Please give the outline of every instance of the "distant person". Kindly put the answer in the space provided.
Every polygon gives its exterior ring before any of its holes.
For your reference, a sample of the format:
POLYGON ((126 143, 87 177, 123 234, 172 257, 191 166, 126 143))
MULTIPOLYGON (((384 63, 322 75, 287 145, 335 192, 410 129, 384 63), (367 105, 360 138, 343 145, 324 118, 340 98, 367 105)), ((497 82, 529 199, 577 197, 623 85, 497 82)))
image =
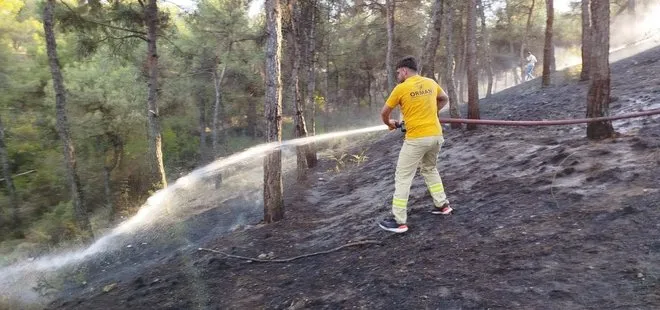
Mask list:
POLYGON ((400 151, 395 172, 395 189, 392 202, 392 212, 393 216, 378 223, 381 228, 391 232, 402 233, 408 231, 407 220, 407 207, 410 188, 418 166, 433 199, 432 214, 449 215, 453 210, 449 205, 441 178, 436 167, 438 154, 444 141, 441 125, 438 118, 438 113, 448 102, 448 96, 434 80, 418 75, 417 70, 417 63, 414 57, 409 56, 400 60, 396 66, 397 76, 399 83, 393 90, 382 109, 381 114, 382 121, 392 130, 401 126, 398 122, 390 118, 391 113, 394 108, 399 106, 405 123, 406 131, 405 140, 400 151))
POLYGON ((526 74, 525 75, 525 81, 528 81, 534 78, 533 73, 534 68, 537 61, 536 57, 529 51, 528 50, 526 59, 527 63, 525 69, 526 74))

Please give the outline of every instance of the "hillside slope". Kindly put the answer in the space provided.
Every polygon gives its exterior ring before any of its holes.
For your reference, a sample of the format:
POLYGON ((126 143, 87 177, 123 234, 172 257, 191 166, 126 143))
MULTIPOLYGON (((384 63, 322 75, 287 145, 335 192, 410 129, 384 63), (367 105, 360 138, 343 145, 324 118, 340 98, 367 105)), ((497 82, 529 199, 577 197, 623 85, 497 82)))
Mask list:
MULTIPOLYGON (((368 159, 359 165, 350 165, 338 173, 330 171, 335 163, 327 159, 312 174, 313 183, 288 189, 286 219, 276 224, 251 226, 227 234, 204 238, 200 246, 248 257, 269 256, 281 259, 334 248, 352 241, 375 240, 383 244, 349 247, 338 251, 283 263, 258 263, 189 248, 123 275, 114 289, 104 292, 102 286, 73 289, 50 305, 50 309, 342 309, 347 308, 370 309, 396 308, 415 309, 571 309, 588 307, 652 309, 660 307, 660 230, 656 219, 660 218, 660 117, 653 117, 614 122, 620 137, 599 142, 585 140, 585 125, 554 127, 480 127, 477 131, 448 130, 438 165, 455 212, 452 216, 439 217, 426 213, 432 202, 419 175, 414 181, 410 201, 409 232, 397 236, 381 230, 375 224, 389 212, 395 164, 402 138, 401 133, 378 133, 367 143, 357 143, 347 152, 354 155, 364 151, 368 159)), ((553 86, 540 90, 538 80, 503 91, 481 102, 482 118, 522 120, 584 117, 588 82, 577 82, 565 72, 558 72, 553 86)), ((660 107, 660 47, 612 64, 613 114, 660 107)))

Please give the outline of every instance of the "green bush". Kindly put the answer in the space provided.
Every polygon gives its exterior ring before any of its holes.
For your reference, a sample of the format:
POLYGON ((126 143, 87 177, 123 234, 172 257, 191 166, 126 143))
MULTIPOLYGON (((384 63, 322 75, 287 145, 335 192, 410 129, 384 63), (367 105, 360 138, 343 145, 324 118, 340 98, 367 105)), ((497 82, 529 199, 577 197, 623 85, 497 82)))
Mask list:
POLYGON ((67 240, 77 239, 79 232, 77 228, 72 206, 71 202, 62 202, 57 205, 50 211, 46 213, 28 229, 27 236, 28 241, 41 244, 55 245, 67 240))

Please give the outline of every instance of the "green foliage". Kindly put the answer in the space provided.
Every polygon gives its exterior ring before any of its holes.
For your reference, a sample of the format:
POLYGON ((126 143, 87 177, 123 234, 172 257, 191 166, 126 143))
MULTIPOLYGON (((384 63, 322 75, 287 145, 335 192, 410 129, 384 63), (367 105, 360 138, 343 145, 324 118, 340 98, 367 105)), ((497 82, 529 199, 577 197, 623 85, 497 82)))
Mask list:
MULTIPOLYGON (((146 129, 147 74, 144 15, 138 1, 105 2, 95 0, 56 2, 58 52, 67 91, 69 120, 77 155, 77 164, 94 229, 103 230, 119 219, 134 214, 147 197, 146 129), (114 158, 114 139, 120 140, 121 160, 110 174, 110 197, 105 197, 104 169, 114 158)), ((202 165, 199 114, 206 116, 207 142, 210 146, 215 89, 213 73, 225 73, 220 87, 224 112, 220 119, 226 137, 217 156, 225 156, 263 142, 264 15, 247 16, 248 0, 201 0, 194 11, 182 11, 169 3, 161 2, 158 47, 159 70, 158 101, 165 165, 171 179, 202 165)), ((0 115, 5 123, 10 166, 13 173, 37 170, 14 180, 20 201, 26 248, 39 244, 53 245, 77 238, 70 205, 61 145, 55 127, 54 98, 42 31, 40 1, 5 0, 0 3, 0 115)), ((378 110, 382 104, 385 82, 386 21, 382 4, 361 0, 353 3, 329 2, 316 6, 316 88, 314 95, 317 133, 378 124, 378 110)), ((485 1, 492 4, 488 22, 495 53, 508 55, 510 44, 518 55, 530 0, 504 1, 485 1)), ((395 57, 420 54, 427 29, 431 1, 397 1, 395 57)), ((572 46, 579 42, 579 13, 556 15, 555 43, 573 54, 572 46)), ((544 2, 536 0, 528 44, 536 53, 542 50, 545 19, 544 2)), ((336 172, 365 162, 365 151, 353 155, 337 149, 332 157, 336 172)), ((283 60, 284 111, 291 111, 290 92, 291 61, 289 44, 285 42, 283 60)), ((293 137, 291 114, 283 115, 283 135, 285 139, 293 137)), ((0 196, 2 215, 8 214, 4 197, 0 196)), ((300 76, 306 93, 307 72, 303 71, 300 76)), ((284 34, 290 33, 285 19, 284 34)))
POLYGON ((28 241, 39 244, 47 244, 54 245, 63 241, 75 239, 79 234, 73 213, 73 205, 69 202, 62 202, 57 205, 50 211, 45 213, 43 217, 31 226, 26 237, 28 241))
POLYGON ((329 155, 328 158, 334 162, 335 166, 332 170, 336 173, 339 173, 344 170, 350 166, 358 166, 365 162, 369 158, 365 154, 368 149, 362 149, 359 153, 355 154, 349 154, 343 152, 329 155))

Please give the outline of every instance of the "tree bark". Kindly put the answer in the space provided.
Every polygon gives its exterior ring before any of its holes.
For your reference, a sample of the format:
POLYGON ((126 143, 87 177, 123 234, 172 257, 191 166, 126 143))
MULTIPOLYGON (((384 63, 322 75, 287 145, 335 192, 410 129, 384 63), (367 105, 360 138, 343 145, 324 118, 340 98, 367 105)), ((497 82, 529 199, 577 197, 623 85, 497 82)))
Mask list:
POLYGON ((582 44, 581 48, 582 66, 580 78, 581 81, 585 81, 590 78, 591 56, 592 43, 591 42, 591 17, 590 0, 582 0, 581 5, 582 13, 581 11, 582 23, 582 44))
MULTIPOLYGON (((5 140, 6 139, 4 126, 1 117, 0 120, 0 160, 2 161, 3 175, 11 209, 11 221, 9 227, 15 228, 19 227, 21 222, 20 217, 20 206, 15 186, 13 180, 9 157, 5 140)), ((2 210, 0 210, 0 224, 4 225, 5 223, 2 217, 2 210)))
POLYGON ((395 64, 393 63, 394 25, 395 0, 386 0, 386 9, 387 31, 387 39, 386 62, 386 66, 388 89, 388 93, 392 91, 396 84, 395 79, 395 72, 394 68, 395 64))
POLYGON ((212 130, 212 151, 213 159, 217 158, 220 154, 220 150, 221 144, 226 140, 224 136, 225 132, 223 123, 225 115, 224 105, 222 101, 222 90, 221 86, 226 70, 226 65, 224 65, 219 75, 216 66, 214 66, 212 74, 214 83, 215 99, 213 111, 212 130))
POLYGON ((532 0, 532 1, 527 18, 527 21, 525 31, 522 42, 521 43, 520 52, 519 56, 520 56, 521 81, 525 81, 525 72, 524 53, 528 38, 531 27, 531 20, 535 4, 535 0, 532 0))
POLYGON ((104 191, 106 207, 110 209, 113 216, 118 213, 113 202, 111 174, 114 169, 119 166, 123 157, 123 149, 124 144, 122 138, 116 134, 110 132, 105 134, 106 140, 103 145, 104 165, 103 173, 104 185, 104 191), (112 151, 112 155, 108 156, 108 151, 112 151))
POLYGON ((207 138, 207 134, 206 130, 207 126, 206 115, 206 99, 204 95, 201 86, 197 91, 196 98, 198 110, 198 125, 200 133, 199 139, 200 147, 199 145, 200 160, 202 164, 206 164, 208 161, 207 138))
MULTIPOLYGON (((444 16, 443 21, 443 27, 445 35, 445 57, 444 62, 445 66, 443 78, 449 99, 449 110, 451 118, 461 118, 460 114, 458 98, 456 91, 454 77, 455 68, 454 53, 454 44, 453 40, 454 22, 453 20, 455 15, 454 6, 454 0, 445 0, 444 16)), ((452 123, 450 127, 455 129, 462 128, 462 124, 458 123, 452 123)))
POLYGON ((462 103, 468 102, 465 100, 466 72, 466 62, 467 50, 465 26, 462 17, 465 12, 466 14, 466 2, 460 1, 454 4, 459 6, 458 14, 456 14, 455 25, 457 31, 455 48, 456 52, 455 56, 456 60, 455 76, 454 76, 457 89, 457 93, 459 102, 462 103))
POLYGON ((84 239, 93 239, 94 237, 84 203, 84 197, 80 180, 77 169, 75 149, 71 138, 67 113, 66 108, 66 92, 57 53, 57 46, 54 31, 54 21, 53 14, 55 0, 47 0, 44 9, 43 19, 48 59, 52 77, 55 94, 56 104, 56 126, 58 134, 63 146, 63 153, 66 165, 67 181, 70 190, 76 221, 79 228, 84 239))
POLYGON ((553 25, 554 13, 553 0, 546 0, 546 12, 547 16, 545 36, 544 50, 543 65, 542 82, 542 86, 545 87, 549 86, 551 81, 551 74, 554 69, 554 56, 553 33, 553 25))
MULTIPOLYGON (((610 86, 609 47, 609 34, 610 6, 609 1, 591 0, 591 7, 592 15, 591 20, 593 28, 592 30, 593 46, 591 57, 592 64, 591 69, 591 80, 588 94, 587 111, 587 117, 591 118, 609 116, 610 86)), ((611 121, 600 121, 587 124, 587 137, 591 139, 602 139, 614 136, 614 130, 611 121)))
MULTIPOLYGON (((310 23, 306 26, 307 32, 306 41, 308 45, 307 53, 308 61, 308 68, 307 91, 304 106, 311 109, 310 117, 308 121, 311 129, 310 133, 313 137, 316 133, 316 106, 314 98, 314 94, 316 89, 316 5, 316 1, 312 0, 311 3, 305 2, 308 6, 306 9, 306 19, 304 19, 310 23)), ((306 157, 308 167, 312 168, 316 166, 318 162, 317 156, 316 145, 312 142, 308 146, 306 157)))
POLYGON ((482 37, 482 41, 483 49, 481 54, 483 57, 483 63, 482 68, 484 65, 487 77, 487 82, 486 97, 491 97, 493 90, 494 77, 491 51, 490 42, 490 37, 486 22, 484 3, 484 0, 478 0, 479 16, 480 14, 482 37))
MULTIPOLYGON (((291 22, 291 39, 293 55, 292 56, 293 64, 291 80, 292 85, 293 105, 295 113, 294 120, 294 134, 296 138, 302 138, 307 136, 307 130, 304 115, 304 111, 303 100, 300 88, 300 80, 299 76, 300 70, 300 64, 302 60, 301 45, 301 36, 299 27, 301 20, 300 5, 294 0, 289 0, 289 11, 292 17, 291 22)), ((307 147, 303 145, 296 146, 297 168, 297 180, 302 181, 306 180, 307 161, 306 157, 307 153, 307 147)))
POLYGON ((148 86, 147 109, 147 128, 148 148, 147 159, 150 167, 149 188, 152 190, 157 190, 166 187, 167 185, 163 161, 162 146, 162 140, 159 116, 158 103, 158 55, 157 51, 158 13, 157 0, 148 0, 144 10, 148 39, 147 46, 148 86))
MULTIPOLYGON (((470 0, 467 8, 468 12, 467 23, 467 39, 466 37, 467 45, 467 60, 468 90, 468 119, 480 119, 479 105, 478 82, 478 75, 476 51, 476 14, 477 0, 470 0)), ((467 130, 473 130, 477 128, 476 124, 467 124, 467 130)))
MULTIPOLYGON (((513 76, 513 85, 517 85, 521 83, 520 79, 521 75, 517 73, 516 69, 515 60, 511 67, 511 73, 513 76)), ((511 41, 509 41, 510 54, 515 58, 516 56, 516 54, 513 42, 511 41)))
POLYGON ((435 0, 434 2, 431 22, 424 46, 424 50, 422 55, 420 73, 423 76, 431 78, 435 80, 435 61, 437 49, 439 44, 442 27, 443 4, 441 0, 435 0))
MULTIPOLYGON (((281 76, 281 40, 282 36, 280 4, 279 0, 265 0, 266 20, 266 29, 267 37, 265 53, 266 57, 265 64, 265 102, 266 136, 267 142, 281 143, 281 122, 282 104, 281 97, 282 93, 281 76)), ((284 209, 281 164, 281 150, 278 148, 266 155, 264 162, 264 222, 269 223, 283 219, 284 215, 284 209)))

